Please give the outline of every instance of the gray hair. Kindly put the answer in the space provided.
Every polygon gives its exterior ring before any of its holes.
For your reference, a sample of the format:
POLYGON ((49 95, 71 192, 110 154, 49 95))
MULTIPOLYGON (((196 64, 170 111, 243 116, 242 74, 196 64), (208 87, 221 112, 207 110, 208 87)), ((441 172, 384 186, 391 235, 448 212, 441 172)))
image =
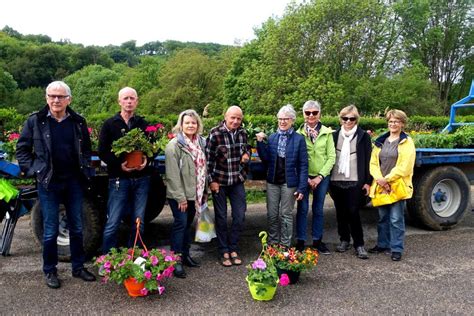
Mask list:
POLYGON ((136 96, 138 97, 138 95, 135 89, 130 87, 125 87, 121 89, 118 94, 118 98, 120 99, 121 95, 124 93, 128 91, 132 91, 135 95, 136 96))
POLYGON ((62 81, 53 81, 55 82, 51 82, 45 89, 46 95, 48 94, 48 90, 53 89, 61 89, 59 88, 65 89, 68 96, 72 96, 70 87, 64 82, 62 81))
POLYGON ((317 101, 311 100, 309 100, 304 103, 302 111, 304 112, 305 111, 309 109, 315 108, 319 111, 321 111, 321 106, 319 102, 317 101))
POLYGON ((197 134, 202 134, 203 130, 203 125, 202 121, 200 117, 196 111, 192 109, 187 109, 179 114, 177 124, 172 128, 173 133, 178 133, 183 131, 182 127, 184 119, 185 116, 189 116, 195 119, 197 123, 198 127, 197 130, 197 134))
POLYGON ((285 114, 290 118, 294 120, 296 119, 296 113, 292 105, 290 104, 284 105, 286 106, 281 107, 277 114, 277 118, 278 117, 282 114, 285 114))

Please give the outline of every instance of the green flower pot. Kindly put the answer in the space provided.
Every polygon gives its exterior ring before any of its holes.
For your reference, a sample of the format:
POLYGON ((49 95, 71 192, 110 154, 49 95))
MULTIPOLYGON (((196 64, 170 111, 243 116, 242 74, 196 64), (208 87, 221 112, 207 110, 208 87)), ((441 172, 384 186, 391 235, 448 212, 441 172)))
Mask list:
POLYGON ((272 300, 275 294, 277 286, 277 284, 273 285, 268 285, 261 283, 251 281, 246 277, 251 295, 252 295, 253 299, 260 301, 267 301, 272 300))

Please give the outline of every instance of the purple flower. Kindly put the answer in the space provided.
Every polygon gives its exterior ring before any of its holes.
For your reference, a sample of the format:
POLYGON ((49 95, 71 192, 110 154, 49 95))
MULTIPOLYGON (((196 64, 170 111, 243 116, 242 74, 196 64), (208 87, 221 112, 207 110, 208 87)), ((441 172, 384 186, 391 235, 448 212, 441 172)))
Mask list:
POLYGON ((140 291, 141 294, 145 296, 148 295, 148 289, 144 288, 143 287, 140 291))
POLYGON ((111 265, 111 263, 112 262, 108 261, 106 262, 105 262, 103 266, 104 266, 105 269, 110 269, 111 265))
POLYGON ((151 262, 153 266, 156 266, 157 265, 159 261, 157 257, 155 256, 151 256, 151 262))
POLYGON ((152 276, 152 273, 148 270, 144 272, 144 277, 148 280, 150 280, 152 276))
POLYGON ((260 258, 258 259, 252 263, 252 267, 255 271, 257 269, 264 270, 265 270, 267 266, 264 260, 260 258))

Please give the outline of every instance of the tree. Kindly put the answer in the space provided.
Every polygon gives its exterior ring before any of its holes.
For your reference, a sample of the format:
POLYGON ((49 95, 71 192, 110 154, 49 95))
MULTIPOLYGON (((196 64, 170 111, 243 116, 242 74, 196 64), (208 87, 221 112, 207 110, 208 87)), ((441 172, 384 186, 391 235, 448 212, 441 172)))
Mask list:
POLYGON ((14 93, 18 86, 12 75, 6 71, 4 71, 1 67, 0 70, 0 107, 11 107, 15 105, 12 102, 14 93))
POLYGON ((465 61, 473 55, 474 38, 472 4, 472 0, 456 0, 452 1, 438 0, 403 0, 396 3, 395 8, 402 18, 401 26, 403 31, 404 41, 404 46, 408 56, 408 62, 413 63, 419 61, 429 69, 429 77, 438 86, 439 100, 445 104, 445 113, 449 110, 448 98, 452 87, 455 82, 460 80, 463 73, 465 61))

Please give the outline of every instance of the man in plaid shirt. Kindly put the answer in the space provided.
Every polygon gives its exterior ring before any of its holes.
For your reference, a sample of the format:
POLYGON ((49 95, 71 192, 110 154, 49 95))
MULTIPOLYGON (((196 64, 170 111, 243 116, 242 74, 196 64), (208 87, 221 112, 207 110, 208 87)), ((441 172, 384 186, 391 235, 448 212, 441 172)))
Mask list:
POLYGON ((247 134, 241 127, 243 115, 242 110, 237 106, 230 106, 226 112, 224 121, 212 129, 207 139, 206 150, 208 165, 208 172, 210 187, 213 199, 215 215, 216 233, 218 240, 218 245, 221 264, 226 267, 234 265, 241 265, 242 261, 238 254, 238 243, 243 227, 246 209, 246 199, 245 195, 244 182, 246 178, 246 171, 250 156, 249 147, 247 143, 247 134), (231 204, 232 222, 229 233, 227 226, 227 196, 231 204))

